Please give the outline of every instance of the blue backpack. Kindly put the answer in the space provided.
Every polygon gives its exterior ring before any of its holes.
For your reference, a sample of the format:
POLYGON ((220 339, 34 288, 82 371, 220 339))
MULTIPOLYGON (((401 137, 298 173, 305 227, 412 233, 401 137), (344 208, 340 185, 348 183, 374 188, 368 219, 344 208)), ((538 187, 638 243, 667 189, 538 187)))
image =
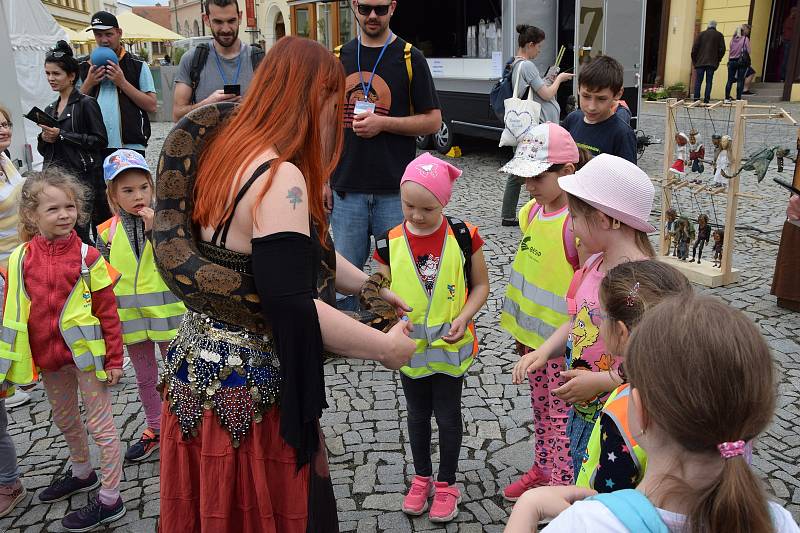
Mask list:
POLYGON ((587 499, 598 501, 608 508, 630 533, 669 533, 669 530, 656 509, 644 495, 634 489, 626 489, 610 493, 598 494, 587 499))
POLYGON ((512 76, 513 68, 519 60, 513 57, 506 62, 502 76, 491 91, 489 96, 490 102, 490 106, 499 120, 504 122, 504 101, 513 96, 513 91, 512 76))

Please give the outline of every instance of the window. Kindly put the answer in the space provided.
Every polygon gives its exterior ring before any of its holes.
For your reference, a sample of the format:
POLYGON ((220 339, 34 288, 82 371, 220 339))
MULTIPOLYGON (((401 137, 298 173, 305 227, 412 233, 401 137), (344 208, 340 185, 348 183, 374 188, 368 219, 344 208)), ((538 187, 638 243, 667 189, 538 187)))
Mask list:
POLYGON ((317 18, 316 22, 317 30, 317 40, 324 46, 329 49, 333 48, 332 30, 334 30, 331 4, 327 3, 317 3, 317 18))
POLYGON ((354 28, 354 21, 349 0, 339 1, 338 11, 339 25, 339 44, 343 44, 355 37, 354 28))
POLYGON ((195 36, 199 36, 200 34, 199 26, 197 21, 196 19, 193 23, 193 31, 192 35, 195 36))
POLYGON ((304 6, 296 6, 292 8, 293 12, 292 23, 294 27, 294 34, 301 37, 312 38, 312 31, 313 15, 308 5, 304 6))

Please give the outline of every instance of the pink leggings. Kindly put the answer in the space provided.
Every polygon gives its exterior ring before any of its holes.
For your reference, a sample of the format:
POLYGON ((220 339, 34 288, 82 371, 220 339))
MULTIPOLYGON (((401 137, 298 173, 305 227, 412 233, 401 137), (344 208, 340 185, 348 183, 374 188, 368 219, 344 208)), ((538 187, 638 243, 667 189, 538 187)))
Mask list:
POLYGON ((553 390, 563 385, 565 381, 560 377, 561 365, 559 360, 551 360, 542 368, 528 374, 535 429, 535 464, 546 476, 550 476, 550 485, 570 485, 573 481, 573 469, 569 453, 569 440, 566 434, 566 428, 568 416, 568 408, 565 402, 552 394, 553 390))
POLYGON ((70 459, 73 464, 73 474, 84 479, 91 473, 90 456, 87 434, 87 427, 100 451, 100 464, 102 488, 100 492, 101 500, 107 503, 114 502, 119 496, 118 488, 122 472, 122 466, 119 434, 114 424, 111 395, 106 383, 99 381, 93 372, 83 372, 73 365, 67 365, 56 371, 42 371, 42 378, 51 409, 54 422, 64 436, 70 451, 70 459), (79 389, 86 417, 86 424, 82 423, 78 400, 79 389))
MULTIPOLYGON (((156 389, 158 377, 158 365, 155 355, 155 341, 145 341, 127 346, 127 350, 135 371, 140 399, 144 408, 147 427, 156 432, 160 432, 161 412, 161 399, 156 389)), ((160 353, 164 358, 169 342, 157 342, 160 353)))

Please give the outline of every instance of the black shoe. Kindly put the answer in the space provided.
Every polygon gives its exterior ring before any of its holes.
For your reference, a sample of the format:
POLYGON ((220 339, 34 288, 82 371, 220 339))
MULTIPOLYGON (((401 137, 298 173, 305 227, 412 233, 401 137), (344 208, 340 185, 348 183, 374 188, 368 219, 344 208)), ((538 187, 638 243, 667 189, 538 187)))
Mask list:
POLYGON ((519 223, 517 219, 502 219, 501 224, 502 226, 507 227, 518 227, 519 223))
POLYGON ((755 95, 758 94, 752 91, 743 91, 742 95, 755 95))
POLYGON ((112 506, 107 506, 101 503, 98 496, 90 499, 87 505, 65 516, 61 521, 62 526, 69 532, 80 533, 89 531, 102 524, 113 522, 125 515, 126 509, 120 496, 112 506))
POLYGON ((83 492, 88 492, 100 486, 100 482, 94 470, 89 477, 85 479, 81 479, 73 476, 71 466, 65 474, 55 480, 50 486, 40 493, 39 498, 42 503, 50 503, 63 500, 75 494, 83 492))

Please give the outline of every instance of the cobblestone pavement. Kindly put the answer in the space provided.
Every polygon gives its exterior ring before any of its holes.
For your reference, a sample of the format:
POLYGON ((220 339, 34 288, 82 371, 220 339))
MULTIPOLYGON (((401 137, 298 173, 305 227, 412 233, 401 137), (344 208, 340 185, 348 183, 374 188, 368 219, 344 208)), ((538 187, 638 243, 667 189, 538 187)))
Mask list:
MULTIPOLYGON (((400 511, 403 490, 413 472, 407 435, 405 402, 397 374, 370 363, 343 361, 326 366, 329 408, 322 417, 342 531, 437 531, 460 532, 501 531, 511 508, 498 494, 504 485, 532 465, 531 416, 527 386, 511 385, 510 369, 516 358, 511 351, 511 338, 497 326, 509 266, 517 246, 518 230, 499 226, 499 213, 505 178, 496 172, 511 152, 500 152, 489 143, 463 142, 464 157, 454 161, 465 173, 457 183, 448 212, 478 225, 483 236, 492 287, 487 306, 476 315, 481 354, 466 378, 463 394, 464 438, 458 477, 464 496, 459 517, 445 528, 438 528, 425 517, 410 519, 400 511)), ((743 269, 740 283, 709 291, 748 313, 760 326, 773 349, 780 385, 776 417, 770 429, 757 441, 754 465, 774 496, 800 520, 800 434, 797 421, 800 408, 800 315, 778 309, 769 291, 787 196, 771 179, 775 165, 761 185, 750 175, 743 177, 743 190, 764 194, 765 200, 744 200, 738 223, 740 230, 734 256, 735 265, 743 269)), ((18 532, 61 531, 58 521, 65 513, 87 503, 85 494, 51 505, 38 503, 36 495, 67 467, 68 452, 62 437, 50 420, 50 408, 40 386, 33 390, 31 403, 10 412, 10 431, 15 441, 25 484, 31 495, 9 516, 0 520, 0 531, 18 532)), ((143 463, 125 466, 122 493, 129 513, 110 530, 121 532, 154 532, 159 508, 158 454, 143 463)), ((124 446, 137 439, 145 424, 131 369, 117 388, 114 413, 124 446)), ((748 130, 748 151, 762 146, 765 138, 794 147, 795 132, 792 127, 753 125, 748 130)), ((726 133, 727 112, 716 111, 713 125, 697 111, 691 122, 703 134, 708 145, 713 128, 726 133)), ((664 132, 663 107, 648 104, 640 127, 660 138, 664 132)), ((659 145, 649 147, 639 163, 653 176, 659 175, 664 159, 659 145)), ((148 158, 154 163, 170 124, 156 124, 148 158)), ((697 208, 687 192, 676 200, 696 217, 697 208)), ((724 221, 724 199, 714 206, 718 220, 724 221)), ((691 129, 687 116, 678 115, 679 127, 691 129)), ((438 442, 434 436, 434 461, 438 460, 438 442)), ((800 106, 791 106, 800 119, 800 106)), ((713 211, 699 198, 703 210, 713 211)))

